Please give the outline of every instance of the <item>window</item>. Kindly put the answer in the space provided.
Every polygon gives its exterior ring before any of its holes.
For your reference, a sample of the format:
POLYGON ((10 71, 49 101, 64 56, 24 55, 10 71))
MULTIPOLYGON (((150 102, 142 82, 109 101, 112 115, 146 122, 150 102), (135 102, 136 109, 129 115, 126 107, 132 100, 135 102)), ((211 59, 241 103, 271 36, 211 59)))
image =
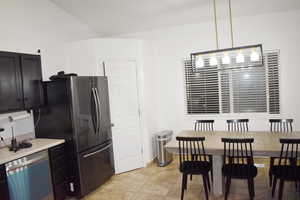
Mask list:
POLYGON ((187 111, 188 114, 208 114, 231 113, 264 113, 279 114, 280 110, 279 101, 279 51, 264 52, 264 66, 262 67, 234 68, 234 69, 223 66, 219 67, 215 66, 209 66, 208 60, 204 60, 206 66, 202 68, 198 68, 196 72, 192 69, 192 60, 185 60, 185 75, 187 111))

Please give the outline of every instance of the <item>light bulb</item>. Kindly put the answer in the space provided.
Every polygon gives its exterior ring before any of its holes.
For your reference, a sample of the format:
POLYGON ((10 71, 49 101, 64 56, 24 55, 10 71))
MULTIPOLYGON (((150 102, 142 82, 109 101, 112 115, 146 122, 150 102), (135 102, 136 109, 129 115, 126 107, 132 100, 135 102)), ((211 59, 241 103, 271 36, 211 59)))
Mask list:
POLYGON ((236 63, 241 63, 245 62, 245 59, 243 54, 242 53, 238 53, 238 55, 236 57, 236 63))
POLYGON ((196 68, 200 68, 204 67, 204 60, 200 57, 199 56, 196 60, 196 64, 195 62, 196 66, 196 68))
POLYGON ((229 56, 228 56, 226 53, 222 59, 222 64, 230 64, 231 61, 229 56))
POLYGON ((219 64, 218 63, 217 59, 213 56, 212 56, 209 61, 210 66, 214 66, 219 64))
POLYGON ((256 51, 252 51, 252 52, 250 56, 250 60, 254 62, 259 61, 260 57, 258 53, 256 51))

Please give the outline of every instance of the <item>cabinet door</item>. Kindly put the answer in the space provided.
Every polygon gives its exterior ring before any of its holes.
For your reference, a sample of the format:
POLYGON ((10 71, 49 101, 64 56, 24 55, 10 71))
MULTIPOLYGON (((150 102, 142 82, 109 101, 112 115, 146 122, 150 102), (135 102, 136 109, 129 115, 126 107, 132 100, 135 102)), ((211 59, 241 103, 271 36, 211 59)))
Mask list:
POLYGON ((21 83, 20 68, 20 60, 18 54, 14 53, 0 52, 0 113, 11 112, 19 110, 23 110, 24 108, 21 83))
POLYGON ((41 60, 39 55, 30 55, 22 54, 21 57, 21 64, 23 83, 23 87, 24 99, 25 109, 30 109, 37 108, 41 106, 43 101, 42 98, 42 77, 41 64, 41 60))
POLYGON ((7 181, 6 174, 5 165, 0 165, 0 199, 3 200, 9 200, 9 191, 7 181))
POLYGON ((56 200, 64 200, 67 194, 67 173, 66 158, 65 153, 66 155, 64 144, 58 146, 50 148, 49 150, 49 154, 51 170, 53 188, 55 199, 56 200))

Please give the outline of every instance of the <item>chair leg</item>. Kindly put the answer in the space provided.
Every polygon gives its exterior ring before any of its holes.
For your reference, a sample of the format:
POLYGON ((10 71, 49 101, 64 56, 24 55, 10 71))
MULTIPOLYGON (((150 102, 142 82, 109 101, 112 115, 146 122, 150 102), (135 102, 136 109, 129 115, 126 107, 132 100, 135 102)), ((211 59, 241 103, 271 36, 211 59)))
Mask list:
POLYGON ((184 196, 185 184, 186 186, 185 182, 186 184, 185 178, 186 180, 187 176, 186 174, 182 174, 182 182, 181 195, 181 200, 183 200, 184 196))
MULTIPOLYGON (((191 156, 191 160, 194 161, 195 159, 195 155, 193 153, 191 156)), ((190 176, 190 181, 192 181, 192 173, 190 176)))
POLYGON ((186 174, 185 176, 184 189, 187 190, 187 185, 188 177, 187 179, 188 175, 186 174))
POLYGON ((271 157, 270 159, 269 172, 269 186, 272 187, 273 177, 272 172, 271 174, 271 170, 274 165, 274 158, 271 157))
POLYGON ((227 200, 230 188, 231 181, 231 177, 226 177, 225 190, 225 200, 227 200))
POLYGON ((255 195, 254 186, 254 182, 253 178, 249 178, 248 181, 248 188, 250 199, 254 199, 253 198, 255 195))
POLYGON ((284 184, 284 180, 282 179, 280 179, 279 190, 279 195, 278 199, 281 200, 282 200, 283 192, 284 184))
POLYGON ((205 176, 207 183, 208 189, 210 192, 211 188, 209 176, 209 174, 206 174, 205 176))
POLYGON ((206 200, 210 199, 208 198, 208 194, 207 181, 207 177, 204 175, 202 175, 203 181, 203 183, 205 191, 206 200))
POLYGON ((272 190, 272 198, 273 198, 275 193, 277 182, 277 177, 274 177, 273 181, 272 190))
POLYGON ((211 168, 212 166, 211 171, 211 180, 213 184, 213 158, 211 154, 209 157, 210 164, 211 162, 211 168))

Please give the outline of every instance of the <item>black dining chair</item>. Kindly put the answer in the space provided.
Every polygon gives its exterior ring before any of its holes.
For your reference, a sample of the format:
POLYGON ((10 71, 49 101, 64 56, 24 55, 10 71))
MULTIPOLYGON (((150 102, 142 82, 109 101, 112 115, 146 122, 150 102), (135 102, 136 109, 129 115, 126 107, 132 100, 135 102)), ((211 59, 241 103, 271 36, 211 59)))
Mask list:
POLYGON ((214 120, 196 120, 194 126, 194 130, 197 131, 213 131, 214 129, 214 120))
POLYGON ((253 199, 255 195, 254 183, 254 179, 257 174, 257 169, 254 164, 252 148, 252 144, 255 140, 252 138, 223 138, 221 139, 224 144, 224 154, 222 172, 225 179, 225 200, 227 200, 230 191, 231 179, 247 179, 248 183, 248 187, 250 199, 253 199))
POLYGON ((228 131, 235 132, 248 132, 249 128, 248 126, 249 120, 250 119, 237 119, 233 120, 227 120, 227 125, 228 131))
POLYGON ((278 164, 274 165, 271 170, 271 172, 274 177, 274 179, 272 185, 272 197, 274 197, 274 195, 278 179, 280 180, 279 186, 279 190, 278 199, 281 200, 283 195, 284 182, 287 181, 300 182, 300 167, 299 163, 300 149, 300 139, 280 139, 281 147, 281 151, 278 164))
MULTIPOLYGON (((214 120, 196 120, 194 126, 194 130, 197 131, 213 131, 214 129, 214 120)), ((212 155, 208 155, 209 159, 209 161, 211 164, 212 166, 212 155)), ((211 170, 211 179, 213 183, 213 170, 211 170)), ((192 174, 190 177, 190 180, 192 180, 192 174)), ((195 156, 194 154, 193 157, 195 156)))
MULTIPOLYGON (((271 119, 269 120, 270 126, 270 131, 276 133, 276 132, 283 133, 289 133, 293 131, 293 126, 292 128, 293 120, 294 119, 271 119)), ((269 173, 269 186, 272 187, 272 186, 273 177, 271 172, 273 165, 274 167, 274 162, 279 160, 279 157, 272 157, 270 158, 269 173)))
POLYGON ((205 151, 204 144, 205 137, 176 137, 177 142, 178 140, 179 148, 179 157, 180 165, 179 169, 182 174, 181 200, 183 200, 184 196, 184 192, 187 188, 187 179, 188 175, 202 175, 205 192, 206 200, 210 199, 209 198, 208 195, 210 188, 210 183, 208 175, 210 170, 211 170, 211 164, 209 161, 208 156, 205 151), (198 155, 194 158, 193 155, 198 155))
POLYGON ((270 124, 270 131, 273 132, 292 132, 293 130, 292 123, 293 125, 293 119, 271 119, 269 120, 270 124))

